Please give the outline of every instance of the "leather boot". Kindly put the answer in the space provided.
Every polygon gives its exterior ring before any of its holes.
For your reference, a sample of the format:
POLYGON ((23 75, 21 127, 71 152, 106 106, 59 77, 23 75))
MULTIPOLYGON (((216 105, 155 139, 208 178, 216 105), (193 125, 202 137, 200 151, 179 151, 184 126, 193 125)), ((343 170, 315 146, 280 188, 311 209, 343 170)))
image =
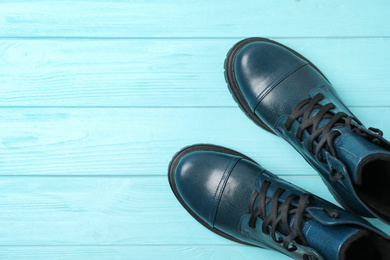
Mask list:
POLYGON ((172 190, 183 207, 199 222, 214 233, 226 238, 243 244, 277 250, 295 259, 348 260, 365 260, 369 259, 382 260, 390 260, 390 241, 388 236, 377 229, 362 218, 336 206, 278 177, 267 171, 251 159, 235 151, 222 147, 211 145, 194 145, 184 149, 175 155, 169 166, 169 180, 172 190))
POLYGON ((237 43, 230 51, 225 62, 225 77, 232 95, 242 110, 258 125, 266 130, 283 138, 295 148, 320 175, 331 192, 341 205, 352 212, 367 217, 377 217, 390 224, 390 143, 382 137, 383 133, 377 128, 366 128, 343 103, 324 74, 308 60, 293 50, 279 43, 263 38, 250 38, 237 43))

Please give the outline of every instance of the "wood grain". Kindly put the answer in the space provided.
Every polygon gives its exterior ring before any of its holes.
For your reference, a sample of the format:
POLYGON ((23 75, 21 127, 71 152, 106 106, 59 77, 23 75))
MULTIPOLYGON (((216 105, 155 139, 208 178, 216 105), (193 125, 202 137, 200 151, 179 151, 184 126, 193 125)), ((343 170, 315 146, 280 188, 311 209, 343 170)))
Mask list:
MULTIPOLYGON (((250 121, 239 108, 76 108, 1 108, 0 113, 0 169, 2 176, 11 175, 166 175, 168 163, 176 152, 185 146, 197 143, 211 143, 228 147, 248 155, 270 170, 281 175, 316 175, 316 173, 294 149, 282 139, 263 130, 250 121), (279 163, 282 157, 284 163, 279 163)), ((374 126, 383 130, 388 137, 390 122, 384 119, 389 117, 389 108, 356 108, 352 110, 368 126, 374 126)))
POLYGON ((141 259, 145 260, 166 259, 176 259, 213 260, 225 259, 230 260, 270 259, 275 260, 290 260, 292 259, 273 250, 269 250, 246 246, 236 245, 165 245, 157 245, 137 245, 133 246, 35 246, 11 247, 3 246, 0 255, 1 259, 8 260, 20 259, 21 260, 40 259, 44 260, 46 259, 50 260, 54 259, 58 260, 67 259, 71 260, 84 259, 141 259))
MULTIPOLYGON (((217 236, 200 225, 184 210, 171 191, 167 178, 167 166, 173 155, 184 146, 196 143, 211 143, 228 147, 250 156, 272 172, 330 201, 335 201, 317 174, 285 141, 258 128, 238 109, 227 89, 223 76, 223 64, 226 53, 240 39, 253 36, 270 37, 300 52, 320 68, 333 84, 344 101, 366 125, 381 128, 389 138, 390 122, 389 84, 390 56, 389 0, 367 2, 350 0, 340 1, 280 0, 211 1, 101 0, 5 0, 0 3, 0 259, 240 259, 290 259, 277 252, 239 245, 217 236)), ((390 227, 377 220, 369 221, 390 235, 390 227)))
POLYGON ((162 1, 152 0, 148 1, 136 0, 131 1, 121 0, 111 1, 107 0, 91 1, 63 0, 59 1, 39 0, 31 1, 27 0, 9 1, 1 1, 0 8, 0 36, 5 37, 246 37, 257 35, 273 37, 366 37, 389 36, 388 18, 389 1, 385 0, 371 1, 369 5, 365 2, 350 0, 340 2, 336 0, 318 1, 301 0, 295 1, 287 0, 277 1, 271 0, 219 1, 176 1, 172 0, 162 1))
MULTIPOLYGON (((110 177, 2 177, 0 184, 0 222, 2 226, 0 232, 0 246, 8 246, 88 245, 215 245, 235 245, 235 243, 227 240, 211 232, 202 226, 186 212, 172 193, 166 176, 128 177, 110 177)), ((334 200, 319 177, 290 176, 285 179, 318 195, 333 202, 334 200)), ((377 221, 376 225, 385 230, 390 231, 388 226, 377 221)))
MULTIPOLYGON (((73 106, 84 107, 88 106, 111 107, 171 107, 236 106, 227 88, 223 74, 223 63, 227 52, 238 39, 178 39, 93 40, 49 40, 35 39, 33 40, 0 40, 0 80, 0 106, 73 106)), ((344 101, 349 106, 389 106, 390 82, 388 75, 390 68, 390 43, 388 39, 280 39, 281 42, 293 48, 304 55, 320 68, 331 81, 344 101)))

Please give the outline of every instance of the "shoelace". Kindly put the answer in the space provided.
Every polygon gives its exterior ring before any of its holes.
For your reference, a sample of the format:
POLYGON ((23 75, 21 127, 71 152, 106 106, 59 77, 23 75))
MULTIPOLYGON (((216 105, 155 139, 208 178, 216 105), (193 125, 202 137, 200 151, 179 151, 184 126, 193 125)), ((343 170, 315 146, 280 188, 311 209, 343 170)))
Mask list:
MULTIPOLYGON (((319 156, 321 149, 325 149, 334 157, 338 158, 332 142, 338 136, 342 134, 338 131, 331 131, 334 126, 345 126, 349 128, 354 132, 362 136, 368 136, 362 131, 361 131, 357 125, 351 122, 354 121, 361 126, 362 124, 358 119, 343 112, 334 113, 329 111, 337 107, 332 103, 324 105, 317 103, 325 98, 323 94, 319 93, 312 98, 305 99, 296 105, 286 121, 285 127, 289 132, 294 121, 301 118, 301 122, 296 133, 296 138, 301 142, 303 141, 302 137, 305 129, 310 133, 307 143, 307 149, 311 154, 316 156, 319 161, 326 163, 325 159, 319 156), (325 125, 319 128, 318 127, 320 123, 324 119, 329 119, 329 122, 325 125), (320 110, 314 115, 310 117, 311 113, 315 108, 320 110), (321 137, 315 149, 313 144, 321 135, 321 137)), ((337 173, 333 167, 330 174, 330 177, 334 182, 344 177, 341 173, 337 173)), ((375 128, 368 128, 372 131, 377 133, 382 136, 383 132, 375 128)), ((380 141, 377 139, 372 139, 374 143, 380 141)))
MULTIPOLYGON (((266 194, 272 182, 265 180, 262 184, 259 192, 255 191, 252 196, 249 205, 249 211, 251 215, 248 225, 252 228, 256 228, 256 222, 258 217, 263 220, 262 228, 262 232, 268 235, 271 235, 273 240, 277 243, 283 243, 283 247, 290 252, 297 250, 297 246, 291 245, 292 240, 305 246, 309 246, 301 230, 301 224, 303 219, 313 219, 312 215, 306 211, 306 205, 315 205, 315 201, 313 196, 305 193, 300 196, 293 194, 288 195, 283 202, 278 201, 280 197, 286 190, 282 188, 277 188, 271 198, 267 197, 266 194), (284 239, 275 237, 277 231, 287 236, 284 239), (266 207, 268 203, 271 203, 271 209, 268 215, 266 213, 266 207), (294 221, 291 230, 290 225, 290 216, 294 215, 294 221), (295 200, 299 200, 297 207, 291 204, 295 200), (256 208, 254 210, 254 204, 257 197, 258 201, 256 208)), ((324 209, 322 210, 332 218, 338 218, 338 212, 332 209, 324 209)))

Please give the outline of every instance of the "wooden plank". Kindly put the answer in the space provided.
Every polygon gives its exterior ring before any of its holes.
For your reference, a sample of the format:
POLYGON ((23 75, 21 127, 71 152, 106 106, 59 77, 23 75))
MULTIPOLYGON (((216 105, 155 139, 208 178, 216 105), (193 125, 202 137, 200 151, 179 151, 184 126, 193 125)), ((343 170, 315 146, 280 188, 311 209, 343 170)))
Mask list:
MULTIPOLYGON (((223 74, 223 63, 227 52, 237 39, 181 39, 171 40, 167 39, 157 40, 146 39, 126 40, 75 40, 62 39, 58 40, 0 40, 0 53, 4 53, 0 62, 0 106, 106 106, 156 107, 199 106, 236 106, 226 86, 223 74)), ((281 39, 280 41, 302 53, 318 66, 332 82, 348 106, 389 106, 390 82, 388 75, 390 68, 390 45, 388 39, 281 39)))
POLYGON ((244 2, 232 1, 155 1, 144 1, 140 0, 130 1, 121 0, 79 1, 74 0, 50 1, 38 1, 21 0, 17 1, 2 1, 0 5, 0 37, 176 37, 246 37, 254 35, 278 37, 282 36, 293 37, 333 37, 390 36, 389 26, 380 26, 388 23, 388 17, 389 1, 383 0, 372 1, 368 4, 364 2, 351 0, 345 1, 330 0, 321 2, 305 0, 297 1, 279 1, 267 0, 263 1, 249 0, 244 2))
MULTIPOLYGON (((160 175, 166 175, 168 163, 176 152, 185 146, 197 143, 211 143, 232 148, 251 157, 270 170, 281 175, 316 175, 315 171, 308 165, 300 155, 281 138, 275 136, 257 127, 237 108, 92 108, 1 108, 0 113, 0 171, 2 175, 160 175), (282 157, 284 164, 279 163, 282 157)), ((390 108, 357 108, 353 109, 358 117, 368 126, 374 126, 382 129, 388 137, 390 122, 384 119, 389 118, 390 108)))
MULTIPOLYGON (((0 246, 12 246, 87 245, 215 245, 235 245, 235 243, 218 236, 204 228, 185 211, 172 193, 166 176, 128 177, 2 177, 0 183, 0 226, 0 246)), ((319 177, 312 177, 290 176, 287 180, 312 192, 328 200, 334 200, 319 177)), ((384 224, 377 222, 378 227, 388 232, 390 228, 384 224)))
POLYGON ((201 260, 238 259, 242 260, 259 259, 286 260, 292 259, 273 250, 269 250, 241 245, 212 245, 190 246, 190 245, 142 246, 135 246, 46 246, 48 247, 36 246, 29 247, 21 246, 12 247, 2 246, 0 253, 0 258, 6 260, 8 259, 12 260, 16 259, 23 260, 39 259, 43 260, 47 259, 50 260, 55 259, 59 260, 66 259, 139 259, 148 260, 163 259, 180 260, 184 259, 201 260))

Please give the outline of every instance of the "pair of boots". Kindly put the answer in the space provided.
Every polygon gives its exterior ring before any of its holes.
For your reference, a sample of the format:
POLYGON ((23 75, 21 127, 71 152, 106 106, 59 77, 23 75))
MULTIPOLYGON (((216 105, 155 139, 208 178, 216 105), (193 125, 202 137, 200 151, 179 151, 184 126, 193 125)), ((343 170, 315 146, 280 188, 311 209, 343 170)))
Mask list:
POLYGON ((376 217, 390 224, 390 143, 383 138, 381 130, 365 127, 342 102, 325 76, 310 61, 291 49, 276 42, 262 38, 249 38, 238 43, 229 51, 225 63, 225 77, 232 95, 242 110, 260 127, 283 138, 293 146, 318 172, 330 191, 345 210, 310 193, 274 175, 246 156, 230 149, 212 145, 195 145, 184 148, 174 156, 169 166, 169 182, 174 193, 182 205, 196 220, 215 233, 231 240, 244 244, 277 250, 295 259, 371 259, 390 259, 390 237, 359 216, 376 217))

